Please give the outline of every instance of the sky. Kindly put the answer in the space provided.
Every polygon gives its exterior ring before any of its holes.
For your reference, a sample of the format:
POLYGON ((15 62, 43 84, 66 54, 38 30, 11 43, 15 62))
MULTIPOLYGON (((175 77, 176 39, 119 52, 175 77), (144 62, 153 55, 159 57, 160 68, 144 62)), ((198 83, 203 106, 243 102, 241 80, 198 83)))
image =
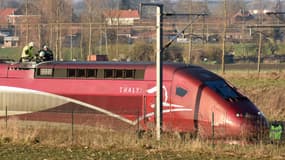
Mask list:
POLYGON ((73 2, 77 2, 82 1, 84 0, 73 0, 73 2))

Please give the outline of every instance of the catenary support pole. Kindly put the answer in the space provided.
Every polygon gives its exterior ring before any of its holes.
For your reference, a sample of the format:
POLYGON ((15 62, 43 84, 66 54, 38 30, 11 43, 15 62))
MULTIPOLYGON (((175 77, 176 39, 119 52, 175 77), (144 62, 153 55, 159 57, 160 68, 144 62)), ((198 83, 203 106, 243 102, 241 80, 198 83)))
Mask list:
POLYGON ((162 65, 163 60, 162 59, 162 51, 163 35, 162 31, 163 17, 163 5, 158 5, 156 11, 157 20, 156 25, 157 40, 156 51, 156 86, 157 90, 156 99, 156 130, 157 140, 160 140, 161 136, 162 123, 162 119, 163 113, 162 115, 163 110, 162 97, 162 76, 163 74, 162 65))
POLYGON ((226 39, 227 23, 227 0, 224 0, 224 27, 223 32, 222 47, 222 51, 221 64, 221 68, 223 75, 225 72, 225 56, 226 52, 225 54, 226 50, 225 52, 226 48, 226 39))
POLYGON ((164 46, 163 45, 163 16, 170 16, 174 15, 185 16, 204 16, 208 15, 204 13, 200 14, 194 14, 190 13, 183 14, 163 13, 163 4, 155 3, 141 3, 140 9, 140 13, 142 10, 142 6, 155 6, 156 8, 156 37, 157 41, 156 50, 156 91, 157 89, 156 96, 156 107, 155 111, 156 119, 155 117, 156 125, 156 137, 159 142, 160 138, 160 137, 163 126, 163 104, 162 99, 163 95, 162 90, 163 92, 163 53, 165 49, 166 48, 170 46, 172 42, 178 38, 178 36, 182 34, 193 22, 192 22, 185 27, 175 38, 171 40, 164 46))
POLYGON ((156 8, 156 37, 157 41, 156 46, 156 91, 157 89, 156 96, 155 120, 156 124, 156 138, 159 142, 160 141, 161 135, 163 117, 163 110, 162 95, 163 97, 162 90, 162 82, 163 82, 162 78, 163 72, 162 68, 163 64, 162 56, 163 50, 163 4, 155 3, 141 3, 140 10, 141 11, 142 10, 142 6, 155 6, 156 8))

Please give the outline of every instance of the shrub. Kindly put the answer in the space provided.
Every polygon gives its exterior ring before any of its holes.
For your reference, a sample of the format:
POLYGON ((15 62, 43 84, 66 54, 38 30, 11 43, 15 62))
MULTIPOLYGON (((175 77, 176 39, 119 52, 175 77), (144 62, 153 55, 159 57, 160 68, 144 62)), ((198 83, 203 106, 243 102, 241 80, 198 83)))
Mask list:
POLYGON ((145 42, 139 41, 141 42, 136 42, 133 47, 132 52, 130 56, 132 61, 154 61, 155 57, 154 59, 154 50, 153 45, 145 42))
POLYGON ((181 62, 183 62, 183 49, 182 47, 178 45, 173 45, 175 46, 172 46, 165 50, 163 54, 164 55, 163 58, 164 61, 181 62))

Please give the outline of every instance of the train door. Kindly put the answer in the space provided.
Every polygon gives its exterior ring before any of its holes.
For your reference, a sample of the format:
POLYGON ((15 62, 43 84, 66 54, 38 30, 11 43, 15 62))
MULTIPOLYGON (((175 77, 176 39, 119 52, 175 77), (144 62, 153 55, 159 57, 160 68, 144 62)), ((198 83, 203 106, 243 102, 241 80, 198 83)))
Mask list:
POLYGON ((172 82, 171 101, 171 117, 172 129, 176 131, 183 132, 191 132, 195 131, 194 121, 195 105, 196 98, 197 88, 186 76, 183 76, 177 73, 176 73, 172 82))

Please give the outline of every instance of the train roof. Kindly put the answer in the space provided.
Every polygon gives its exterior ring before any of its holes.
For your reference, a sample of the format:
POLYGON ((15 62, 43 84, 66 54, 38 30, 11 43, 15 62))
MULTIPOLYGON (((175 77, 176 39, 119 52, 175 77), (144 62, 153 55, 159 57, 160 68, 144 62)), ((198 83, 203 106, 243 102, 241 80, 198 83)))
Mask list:
MULTIPOLYGON (((42 69, 40 68, 47 69, 47 68, 54 69, 68 69, 95 69, 99 71, 100 70, 106 70, 106 72, 111 69, 112 70, 122 70, 123 72, 127 70, 133 70, 138 72, 136 73, 144 73, 144 79, 147 80, 154 80, 155 78, 156 67, 155 63, 149 62, 123 62, 101 61, 51 61, 50 62, 46 62, 40 63, 36 65, 36 69, 42 69)), ((163 62, 163 68, 164 72, 163 77, 166 80, 171 80, 173 77, 173 73, 179 70, 183 70, 185 69, 194 71, 195 70, 206 70, 201 67, 198 66, 181 63, 163 62)))
MULTIPOLYGON (((131 68, 142 69, 148 67, 155 67, 155 63, 151 62, 123 62, 103 61, 47 61, 49 62, 44 62, 40 63, 35 66, 37 68, 47 67, 56 68, 71 68, 69 67, 76 68, 91 68, 95 67, 104 68, 131 68)), ((172 68, 186 68, 184 67, 191 68, 203 68, 195 65, 190 65, 182 63, 175 63, 167 62, 163 62, 163 67, 172 68)))
MULTIPOLYGON (((36 73, 35 76, 39 77, 40 69, 44 69, 43 71, 49 71, 45 69, 52 69, 57 73, 58 71, 58 76, 62 77, 67 76, 67 73, 72 70, 79 72, 83 69, 84 70, 89 70, 96 69, 96 73, 98 70, 98 73, 108 72, 111 70, 116 71, 113 74, 118 71, 121 72, 127 72, 134 71, 134 73, 139 74, 142 79, 143 76, 145 80, 155 80, 156 67, 155 63, 151 62, 124 62, 102 61, 49 61, 47 62, 43 62, 36 64, 35 62, 15 63, 6 64, 10 71, 12 69, 19 70, 26 70, 35 69, 36 73), (64 71, 65 69, 64 73, 60 73, 64 71)), ((221 77, 199 66, 181 63, 163 62, 163 71, 164 69, 163 79, 168 80, 172 80, 174 72, 185 75, 190 76, 194 79, 197 79, 203 81, 209 80, 220 79, 221 77)))

